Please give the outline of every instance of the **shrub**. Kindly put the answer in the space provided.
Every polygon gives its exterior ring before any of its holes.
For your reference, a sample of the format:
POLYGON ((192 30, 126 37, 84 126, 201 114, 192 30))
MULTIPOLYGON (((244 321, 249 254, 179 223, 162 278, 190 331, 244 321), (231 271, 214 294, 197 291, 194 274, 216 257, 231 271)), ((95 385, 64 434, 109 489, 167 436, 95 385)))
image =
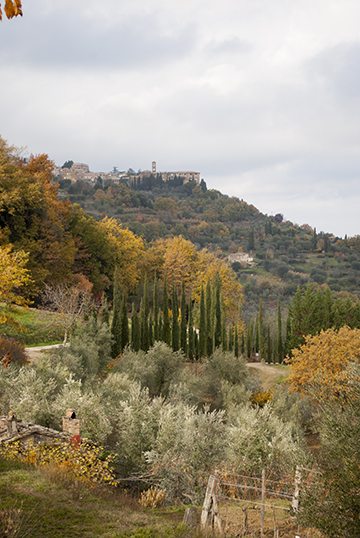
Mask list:
POLYGON ((8 353, 13 361, 18 364, 24 364, 28 362, 28 359, 25 350, 24 346, 19 342, 12 338, 8 337, 4 335, 0 335, 0 359, 8 353))
POLYGON ((146 508, 152 508, 152 509, 160 507, 165 503, 166 497, 166 490, 161 490, 152 486, 151 488, 141 493, 140 502, 141 505, 146 508))

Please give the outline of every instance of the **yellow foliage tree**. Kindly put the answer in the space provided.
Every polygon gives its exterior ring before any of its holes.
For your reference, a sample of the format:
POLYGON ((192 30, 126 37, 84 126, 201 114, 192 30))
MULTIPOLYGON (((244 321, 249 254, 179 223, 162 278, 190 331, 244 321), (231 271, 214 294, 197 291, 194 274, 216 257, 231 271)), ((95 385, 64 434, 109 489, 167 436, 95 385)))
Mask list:
MULTIPOLYGON (((5 0, 4 12, 8 19, 10 19, 14 17, 21 16, 23 15, 22 10, 22 5, 20 0, 5 0)), ((2 14, 1 3, 0 6, 0 20, 2 20, 2 14)))
POLYGON ((144 244, 142 238, 138 237, 132 232, 126 228, 124 228, 113 218, 105 217, 98 225, 106 234, 109 245, 113 252, 115 265, 118 267, 120 285, 125 287, 129 290, 134 290, 140 277, 140 269, 139 262, 144 250, 144 244))
POLYGON ((183 280, 187 290, 191 290, 191 295, 196 302, 200 303, 201 284, 205 284, 209 278, 211 283, 216 273, 221 277, 221 290, 228 320, 234 323, 238 321, 238 305, 243 296, 241 284, 236 279, 236 275, 223 258, 220 257, 220 252, 211 253, 206 248, 198 252, 193 243, 180 236, 176 237, 157 241, 147 250, 145 255, 146 261, 143 266, 148 275, 152 275, 155 269, 159 279, 166 276, 168 284, 174 282, 179 293, 183 280))
MULTIPOLYGON (((25 299, 17 292, 19 288, 31 282, 28 269, 26 267, 28 259, 28 255, 22 251, 16 252, 12 252, 12 248, 11 244, 6 246, 0 246, 0 303, 5 303, 7 306, 12 304, 25 305, 26 303, 25 299)), ((0 311, 0 323, 6 323, 8 320, 8 316, 4 313, 0 311)))
POLYGON ((291 365, 291 374, 288 379, 291 385, 291 389, 305 394, 310 393, 319 401, 325 401, 330 397, 346 394, 347 379, 345 371, 349 362, 360 363, 360 330, 345 326, 338 330, 332 328, 313 336, 308 335, 300 349, 292 349, 292 358, 287 360, 291 365))

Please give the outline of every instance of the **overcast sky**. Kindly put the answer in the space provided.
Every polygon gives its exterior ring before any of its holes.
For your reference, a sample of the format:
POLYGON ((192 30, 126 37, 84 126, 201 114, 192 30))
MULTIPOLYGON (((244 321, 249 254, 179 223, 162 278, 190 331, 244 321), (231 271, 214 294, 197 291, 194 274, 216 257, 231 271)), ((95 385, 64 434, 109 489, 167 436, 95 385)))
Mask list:
POLYGON ((0 22, 0 133, 10 144, 27 147, 28 153, 48 153, 58 166, 68 159, 89 164, 91 171, 110 171, 115 165, 120 169, 149 169, 154 159, 159 171, 188 170, 199 171, 209 187, 243 199, 267 214, 283 213, 285 218, 300 224, 306 223, 339 236, 360 234, 360 5, 358 0, 78 0, 23 0, 24 17, 0 22))

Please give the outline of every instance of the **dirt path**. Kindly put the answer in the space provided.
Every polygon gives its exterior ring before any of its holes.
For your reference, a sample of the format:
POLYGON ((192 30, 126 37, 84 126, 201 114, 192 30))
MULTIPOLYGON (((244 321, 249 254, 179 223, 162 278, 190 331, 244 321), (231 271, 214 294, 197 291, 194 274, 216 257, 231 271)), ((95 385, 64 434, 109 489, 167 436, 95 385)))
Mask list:
POLYGON ((43 352, 55 348, 62 347, 62 344, 57 344, 53 345, 36 347, 29 347, 25 348, 25 351, 27 355, 30 362, 32 362, 38 358, 40 358, 43 352))
POLYGON ((263 386, 264 390, 267 390, 273 386, 280 382, 287 377, 290 373, 289 366, 283 365, 270 365, 265 363, 257 362, 247 363, 249 369, 251 374, 259 376, 263 386))

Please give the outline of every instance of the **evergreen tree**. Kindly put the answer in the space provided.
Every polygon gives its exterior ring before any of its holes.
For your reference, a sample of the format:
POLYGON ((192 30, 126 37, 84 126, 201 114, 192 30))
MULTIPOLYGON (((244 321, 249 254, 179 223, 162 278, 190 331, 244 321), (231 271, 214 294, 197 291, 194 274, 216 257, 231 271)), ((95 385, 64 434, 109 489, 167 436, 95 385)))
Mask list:
POLYGON ((200 308, 200 313, 199 334, 198 353, 199 359, 203 358, 206 354, 207 331, 206 328, 206 312, 204 292, 203 285, 201 285, 200 308))
POLYGON ((194 331, 194 359, 198 360, 201 358, 199 350, 199 339, 198 335, 196 331, 194 331))
POLYGON ((272 347, 272 360, 273 364, 276 364, 277 358, 277 344, 275 340, 276 339, 274 339, 272 347))
POLYGON ((116 266, 114 276, 113 302, 113 316, 111 328, 111 333, 113 338, 112 353, 113 358, 117 357, 121 352, 121 323, 120 319, 121 301, 121 296, 119 282, 118 268, 116 266))
POLYGON ((239 357, 239 349, 238 332, 237 326, 235 323, 234 345, 234 353, 235 357, 239 357))
POLYGON ((214 288, 214 295, 215 301, 214 308, 215 312, 214 329, 214 347, 216 348, 220 347, 222 338, 221 307, 221 282, 219 273, 217 272, 215 275, 213 284, 214 288))
POLYGON ((251 323, 249 323, 247 329, 246 348, 246 350, 247 358, 251 359, 251 350, 252 338, 251 323))
POLYGON ((129 343, 129 329, 128 325, 127 304, 127 299, 125 294, 124 294, 122 299, 121 308, 121 352, 129 343))
POLYGON ((259 353, 260 359, 266 358, 265 357, 265 351, 264 338, 263 317, 263 309, 262 298, 260 298, 259 311, 259 353))
POLYGON ((272 353, 271 341, 270 330, 270 325, 268 325, 267 332, 267 363, 271 363, 272 353))
POLYGON ((211 286, 210 279, 208 279, 206 289, 206 335, 207 333, 206 342, 206 355, 211 356, 213 349, 213 331, 211 315, 211 286))
POLYGON ((287 319, 286 328, 285 349, 285 356, 290 356, 291 354, 292 333, 291 324, 291 317, 289 312, 287 319))
POLYGON ((140 339, 139 337, 136 333, 137 324, 136 323, 137 311, 136 313, 135 303, 132 304, 131 324, 131 339, 132 349, 135 350, 135 341, 139 341, 140 343, 140 339))
POLYGON ((153 346, 154 342, 153 321, 152 314, 150 311, 149 318, 148 328, 149 344, 149 348, 151 348, 153 346))
POLYGON ((228 351, 233 351, 233 326, 229 326, 228 335, 228 351))
POLYGON ((244 331, 242 331, 241 338, 241 354, 244 358, 245 356, 245 336, 244 331))
POLYGON ((193 319, 192 300, 190 296, 189 303, 189 310, 188 331, 188 356, 190 360, 194 360, 195 356, 195 345, 194 336, 193 319))
POLYGON ((140 349, 144 351, 148 351, 149 347, 148 336, 148 331, 147 322, 145 317, 144 298, 142 298, 140 304, 139 320, 140 326, 140 349))
POLYGON ((153 302, 154 322, 154 332, 153 330, 154 337, 154 341, 156 341, 160 340, 159 329, 159 308, 158 287, 158 281, 157 276, 155 273, 154 282, 153 302))
POLYGON ((172 347, 173 351, 179 351, 179 327, 178 316, 179 312, 177 295, 175 286, 173 280, 172 285, 172 347))
POLYGON ((250 251, 254 250, 255 242, 254 234, 254 230, 252 228, 249 233, 248 246, 248 250, 250 251))
POLYGON ((278 295, 277 316, 278 327, 277 340, 277 353, 279 358, 279 362, 282 362, 283 358, 283 352, 282 331, 282 326, 281 311, 280 292, 278 295))
POLYGON ((163 319, 161 314, 159 311, 158 325, 158 329, 159 341, 164 341, 163 338, 163 319))
POLYGON ((259 323, 258 316, 256 316, 255 327, 255 353, 259 353, 259 323))
POLYGON ((166 344, 171 345, 171 334, 169 314, 168 303, 168 297, 167 286, 166 275, 164 279, 163 296, 163 314, 162 335, 162 339, 166 344))
POLYGON ((108 326, 110 322, 109 310, 108 307, 108 303, 105 295, 104 293, 102 300, 101 318, 100 318, 102 323, 106 323, 108 326))
POLYGON ((149 289, 148 280, 146 276, 144 281, 143 302, 143 311, 141 316, 140 314, 141 326, 141 339, 142 337, 141 345, 143 350, 147 352, 150 347, 149 334, 149 326, 148 322, 149 316, 149 289))
POLYGON ((181 302, 181 316, 180 339, 180 346, 185 356, 187 356, 187 318, 186 320, 187 308, 186 302, 185 285, 184 280, 182 281, 181 302))

